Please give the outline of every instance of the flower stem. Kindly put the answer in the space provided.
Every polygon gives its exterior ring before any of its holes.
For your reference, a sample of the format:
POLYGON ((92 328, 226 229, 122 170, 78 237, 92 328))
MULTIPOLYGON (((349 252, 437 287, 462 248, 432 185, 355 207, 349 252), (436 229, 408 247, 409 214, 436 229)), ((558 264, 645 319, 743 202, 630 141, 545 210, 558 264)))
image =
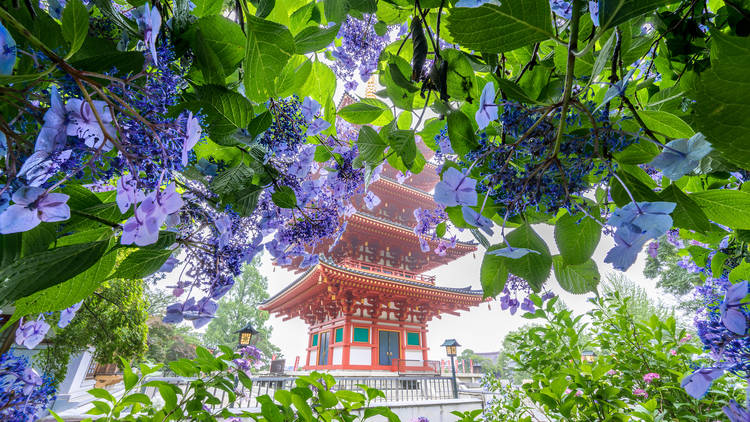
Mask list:
POLYGON ((559 151, 565 129, 567 112, 570 101, 574 79, 575 58, 576 59, 575 51, 577 47, 578 41, 579 24, 580 20, 581 0, 573 0, 572 13, 570 24, 570 35, 568 47, 568 53, 564 89, 562 99, 562 104, 560 121, 553 151, 551 156, 553 157, 557 155, 559 151))

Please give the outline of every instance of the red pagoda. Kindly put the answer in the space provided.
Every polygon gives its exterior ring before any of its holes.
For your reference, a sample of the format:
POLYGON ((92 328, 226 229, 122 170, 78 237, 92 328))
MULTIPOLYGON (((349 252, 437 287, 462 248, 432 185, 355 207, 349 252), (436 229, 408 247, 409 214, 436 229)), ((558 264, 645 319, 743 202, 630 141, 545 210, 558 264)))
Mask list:
MULTIPOLYGON (((397 171, 387 165, 378 180, 369 188, 382 202, 370 212, 361 199, 355 201, 356 213, 349 218, 347 228, 334 248, 329 252, 329 245, 321 245, 317 251, 321 253, 320 263, 306 270, 280 292, 263 303, 261 308, 287 320, 298 316, 309 325, 308 344, 303 370, 433 372, 437 369, 428 361, 427 322, 443 313, 455 315, 483 302, 482 290, 437 287, 434 276, 424 274, 477 249, 475 244, 459 242, 443 256, 421 251, 418 238, 412 230, 416 223, 413 211, 417 208, 434 209, 436 205, 430 193, 438 181, 434 166, 428 164, 422 173, 410 177, 402 183, 396 181, 397 171)), ((437 246, 438 241, 429 241, 432 250, 437 246)))

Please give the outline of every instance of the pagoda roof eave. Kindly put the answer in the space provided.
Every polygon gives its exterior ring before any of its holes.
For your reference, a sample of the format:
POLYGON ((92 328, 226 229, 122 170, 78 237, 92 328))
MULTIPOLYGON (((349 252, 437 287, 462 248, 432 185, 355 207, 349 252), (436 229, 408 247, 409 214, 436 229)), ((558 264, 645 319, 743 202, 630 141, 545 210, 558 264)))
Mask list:
POLYGON ((325 257, 321 257, 318 264, 309 268, 302 274, 280 291, 260 304, 259 308, 263 310, 271 310, 273 304, 283 298, 288 294, 295 290, 295 287, 303 285, 306 278, 318 269, 327 268, 348 273, 362 277, 385 281, 399 285, 417 288, 436 293, 447 293, 475 298, 483 301, 483 290, 473 290, 470 286, 465 288, 457 288, 441 287, 424 283, 411 281, 374 273, 353 269, 338 265, 325 257))
MULTIPOLYGON (((413 233, 413 229, 409 227, 402 224, 367 213, 360 210, 355 213, 354 215, 364 218, 373 220, 394 226, 396 228, 408 231, 408 232, 413 233)), ((475 251, 479 245, 474 242, 470 242, 460 241, 456 240, 456 247, 459 247, 469 249, 469 251, 475 251)))

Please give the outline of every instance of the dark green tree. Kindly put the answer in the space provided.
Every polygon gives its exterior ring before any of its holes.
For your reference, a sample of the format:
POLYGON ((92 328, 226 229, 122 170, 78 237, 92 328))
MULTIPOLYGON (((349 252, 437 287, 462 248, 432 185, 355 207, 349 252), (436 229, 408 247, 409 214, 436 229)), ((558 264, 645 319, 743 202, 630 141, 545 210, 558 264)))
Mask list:
POLYGON ((180 326, 173 324, 168 324, 161 321, 162 317, 151 317, 148 321, 149 332, 148 335, 148 350, 145 356, 147 361, 154 363, 162 363, 166 365, 171 361, 179 360, 183 358, 192 359, 196 357, 195 347, 200 345, 200 339, 191 333, 190 327, 186 326, 180 326))
MULTIPOLYGON (((58 382, 64 379, 70 356, 93 348, 94 360, 103 364, 120 363, 119 357, 129 360, 137 360, 142 358, 147 349, 147 338, 148 328, 146 324, 147 317, 142 280, 113 279, 102 284, 96 292, 85 299, 75 318, 63 329, 55 329, 54 335, 49 337, 50 341, 49 347, 42 349, 36 358, 41 365, 44 372, 52 374, 58 382)), ((49 320, 50 325, 58 321, 49 320)))
POLYGON ((237 278, 233 287, 219 302, 219 306, 215 316, 207 326, 203 339, 206 345, 213 347, 220 345, 236 346, 238 339, 236 332, 249 323, 260 333, 254 337, 253 343, 269 360, 274 354, 279 355, 280 349, 269 341, 272 327, 265 325, 269 317, 268 312, 257 309, 261 302, 269 298, 267 278, 261 274, 258 268, 260 260, 256 257, 251 264, 245 265, 241 276, 237 278))

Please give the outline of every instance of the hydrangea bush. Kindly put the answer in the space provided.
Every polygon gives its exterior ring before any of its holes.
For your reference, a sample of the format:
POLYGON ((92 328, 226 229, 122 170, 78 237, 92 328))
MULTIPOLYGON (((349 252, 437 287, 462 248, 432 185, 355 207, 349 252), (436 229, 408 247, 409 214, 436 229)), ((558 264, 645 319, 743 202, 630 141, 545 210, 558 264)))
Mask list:
MULTIPOLYGON (((553 280, 575 295, 596 291, 601 274, 592 256, 603 236, 615 243, 604 260, 618 270, 628 270, 650 242, 667 234, 717 250, 725 239, 732 244, 735 275, 724 274, 712 258, 698 327, 715 364, 683 374, 686 390, 696 396, 727 371, 748 379, 744 351, 748 332, 747 275, 744 271, 746 230, 750 230, 750 198, 745 181, 750 157, 744 141, 750 126, 745 70, 750 63, 746 5, 737 2, 658 0, 547 1, 543 0, 236 1, 230 4, 206 0, 132 4, 117 0, 64 1, 2 3, 0 15, 0 306, 14 305, 20 343, 32 348, 47 330, 44 313, 69 311, 107 278, 137 278, 174 271, 173 300, 165 320, 205 325, 217 308, 216 301, 230 289, 241 266, 265 248, 278 264, 305 268, 316 264, 324 245, 335 245, 353 211, 352 200, 361 195, 367 208, 377 207, 381 200, 367 189, 387 164, 399 171, 399 182, 424 171, 436 173, 435 206, 417 211, 415 232, 425 253, 445 254, 463 230, 486 249, 479 278, 487 297, 500 296, 503 309, 535 311, 553 280), (337 82, 356 95, 356 80, 367 81, 371 96, 338 108, 337 82), (554 249, 537 234, 536 224, 555 225, 554 249), (500 233, 501 241, 492 245, 486 235, 500 233)), ((687 248, 697 267, 709 268, 700 252, 687 248)), ((736 403, 726 409, 741 419, 748 406, 736 403)))

